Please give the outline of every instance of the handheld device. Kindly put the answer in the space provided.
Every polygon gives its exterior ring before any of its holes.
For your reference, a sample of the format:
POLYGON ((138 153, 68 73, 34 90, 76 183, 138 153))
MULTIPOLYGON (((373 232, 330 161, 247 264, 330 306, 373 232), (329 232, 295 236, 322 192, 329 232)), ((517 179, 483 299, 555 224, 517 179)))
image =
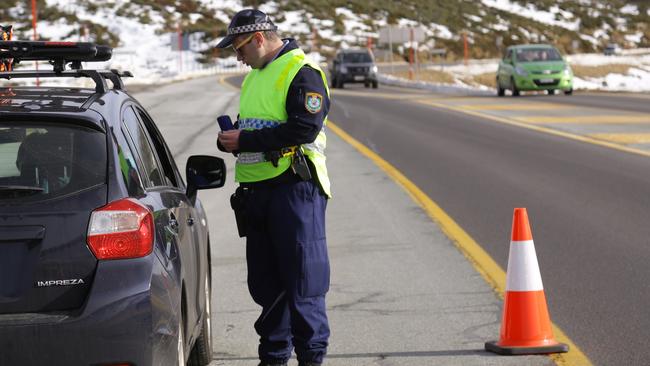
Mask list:
POLYGON ((230 117, 227 115, 222 115, 217 118, 217 121, 222 132, 223 131, 232 130, 234 127, 230 117))

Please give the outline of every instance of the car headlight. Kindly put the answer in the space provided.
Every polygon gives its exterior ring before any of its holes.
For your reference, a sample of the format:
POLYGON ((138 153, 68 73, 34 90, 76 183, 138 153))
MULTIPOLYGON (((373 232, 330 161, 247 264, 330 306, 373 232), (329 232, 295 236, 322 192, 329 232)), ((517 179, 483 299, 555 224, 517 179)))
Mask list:
POLYGON ((522 77, 528 76, 528 72, 523 68, 521 66, 517 66, 515 68, 515 72, 520 76, 524 76, 522 77))
POLYGON ((564 70, 564 75, 567 76, 572 76, 572 71, 569 65, 565 65, 564 70))
POLYGON ((342 73, 346 73, 348 72, 347 67, 343 66, 340 67, 340 72, 342 73))
POLYGON ((372 74, 373 73, 377 73, 378 71, 378 67, 375 65, 373 65, 371 69, 372 74))

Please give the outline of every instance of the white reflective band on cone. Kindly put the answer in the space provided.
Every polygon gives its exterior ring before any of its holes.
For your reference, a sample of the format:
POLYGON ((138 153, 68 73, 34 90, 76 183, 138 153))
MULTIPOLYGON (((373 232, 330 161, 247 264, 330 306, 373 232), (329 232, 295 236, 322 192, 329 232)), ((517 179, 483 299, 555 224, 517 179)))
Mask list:
POLYGON ((507 278, 506 291, 538 291, 543 290, 543 286, 535 250, 534 243, 531 239, 527 241, 515 241, 511 242, 510 246, 507 271, 507 278))

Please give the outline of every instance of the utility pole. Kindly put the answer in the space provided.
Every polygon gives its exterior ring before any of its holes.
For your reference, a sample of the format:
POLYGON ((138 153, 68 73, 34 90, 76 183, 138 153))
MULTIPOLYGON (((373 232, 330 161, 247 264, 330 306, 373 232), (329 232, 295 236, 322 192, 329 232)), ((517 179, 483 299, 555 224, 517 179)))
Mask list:
MULTIPOLYGON (((36 0, 31 0, 32 14, 33 37, 33 40, 36 41, 38 40, 37 27, 37 7, 36 0)), ((40 86, 40 82, 38 76, 36 79, 36 87, 40 86)), ((38 71, 38 61, 34 61, 35 63, 35 70, 38 71)))
POLYGON ((464 31, 463 33, 464 47, 464 63, 466 67, 468 64, 469 52, 468 48, 467 31, 464 31))
POLYGON ((414 54, 414 50, 413 46, 414 40, 414 32, 412 27, 410 27, 410 41, 409 62, 409 80, 413 80, 413 72, 414 54))
POLYGON ((177 24, 178 47, 179 53, 179 64, 178 69, 179 75, 182 71, 182 67, 183 61, 182 62, 183 42, 181 24, 180 19, 177 24))
POLYGON ((393 53, 392 34, 392 30, 391 32, 392 26, 390 25, 388 25, 388 29, 389 49, 389 55, 391 71, 391 74, 394 74, 393 53))

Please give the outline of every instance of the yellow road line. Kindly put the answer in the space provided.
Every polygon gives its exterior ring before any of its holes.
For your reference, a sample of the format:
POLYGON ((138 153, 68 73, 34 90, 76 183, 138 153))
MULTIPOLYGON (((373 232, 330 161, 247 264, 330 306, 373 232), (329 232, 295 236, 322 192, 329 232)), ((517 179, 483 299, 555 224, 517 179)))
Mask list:
POLYGON ((570 109, 574 108, 573 106, 545 103, 531 103, 527 104, 472 104, 456 105, 456 107, 471 110, 498 110, 496 111, 505 110, 546 110, 550 109, 554 110, 559 109, 570 109))
POLYGON ((531 124, 527 124, 516 120, 492 115, 485 114, 473 111, 465 110, 448 105, 429 101, 419 101, 421 103, 443 109, 452 110, 461 113, 506 124, 512 125, 532 130, 562 137, 583 142, 606 147, 617 150, 644 156, 650 157, 650 151, 646 151, 599 140, 586 136, 582 136, 531 124))
POLYGON ((592 134, 589 134, 590 137, 598 139, 605 140, 612 142, 627 144, 642 143, 650 143, 650 133, 596 133, 592 134))
POLYGON ((596 92, 592 92, 588 93, 581 93, 581 95, 602 96, 612 97, 619 98, 627 98, 646 99, 650 99, 650 94, 644 93, 629 93, 623 92, 619 93, 613 92, 604 92, 600 93, 596 92))
POLYGON ((639 115, 632 114, 628 115, 601 115, 579 116, 538 116, 516 117, 512 118, 525 123, 546 124, 550 123, 573 124, 650 124, 650 115, 639 115))
MULTIPOLYGON (((416 203, 420 205, 433 221, 437 223, 444 232, 488 283, 494 288, 498 295, 502 298, 505 291, 506 274, 503 270, 479 244, 468 234, 445 212, 410 180, 394 167, 374 152, 345 132, 329 119, 328 128, 371 160, 404 189, 416 203)), ((568 353, 550 355, 557 365, 590 366, 591 362, 560 328, 553 324, 553 332, 558 341, 569 345, 570 349, 568 353)))
POLYGON ((482 97, 478 97, 456 96, 452 96, 438 95, 440 96, 430 97, 429 96, 428 100, 433 101, 437 101, 458 102, 464 102, 471 101, 486 100, 482 97))
POLYGON ((225 81, 226 77, 234 76, 232 75, 234 74, 229 74, 227 75, 222 75, 219 80, 219 83, 226 86, 235 91, 240 91, 240 88, 233 85, 228 82, 225 81))

